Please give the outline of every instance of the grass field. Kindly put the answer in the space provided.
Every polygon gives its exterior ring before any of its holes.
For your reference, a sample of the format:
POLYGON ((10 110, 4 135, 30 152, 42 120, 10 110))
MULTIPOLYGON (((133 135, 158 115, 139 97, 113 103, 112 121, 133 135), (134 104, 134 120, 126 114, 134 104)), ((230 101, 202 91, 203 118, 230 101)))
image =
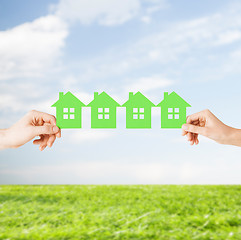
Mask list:
POLYGON ((192 239, 241 239, 241 186, 173 186, 163 185, 97 186, 93 185, 81 186, 77 185, 69 186, 53 186, 0 186, 0 239, 29 239, 33 240, 42 239, 132 239, 140 240, 149 239, 182 239, 187 240, 192 239))

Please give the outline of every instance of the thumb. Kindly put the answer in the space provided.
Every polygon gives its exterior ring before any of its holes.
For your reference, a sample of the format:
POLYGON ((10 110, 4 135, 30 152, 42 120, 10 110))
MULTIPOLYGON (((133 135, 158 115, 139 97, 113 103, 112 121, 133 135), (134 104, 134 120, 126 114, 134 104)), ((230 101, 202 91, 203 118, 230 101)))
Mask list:
POLYGON ((43 126, 35 126, 34 128, 34 132, 37 137, 37 135, 46 134, 56 134, 59 130, 59 128, 55 125, 45 125, 43 126))
POLYGON ((205 135, 205 131, 204 127, 197 126, 192 124, 183 124, 182 127, 183 130, 189 132, 198 134, 205 135))

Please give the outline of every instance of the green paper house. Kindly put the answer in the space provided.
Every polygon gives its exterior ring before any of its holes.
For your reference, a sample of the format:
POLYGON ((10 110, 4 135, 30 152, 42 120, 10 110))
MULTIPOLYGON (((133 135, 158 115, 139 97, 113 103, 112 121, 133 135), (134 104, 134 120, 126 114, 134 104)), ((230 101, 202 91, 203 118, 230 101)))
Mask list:
POLYGON ((127 101, 121 106, 126 107, 126 128, 151 128, 151 108, 155 106, 150 100, 145 97, 142 93, 138 92, 135 94, 132 93, 134 92, 130 92, 128 101, 127 101))
POLYGON ((59 100, 54 103, 51 107, 56 107, 56 123, 58 127, 62 129, 65 128, 81 128, 81 123, 82 119, 81 117, 82 107, 86 105, 81 102, 81 101, 70 92, 67 92, 65 95, 63 92, 59 92, 59 100))
POLYGON ((90 102, 90 103, 86 106, 91 107, 91 128, 116 128, 116 108, 120 106, 114 99, 110 97, 107 93, 103 92, 99 95, 98 92, 94 92, 94 100, 90 102))
POLYGON ((161 107, 161 128, 181 128, 184 123, 186 123, 186 109, 187 107, 191 107, 191 105, 189 104, 177 94, 178 93, 173 92, 169 95, 168 92, 164 92, 164 99, 156 106, 161 107))

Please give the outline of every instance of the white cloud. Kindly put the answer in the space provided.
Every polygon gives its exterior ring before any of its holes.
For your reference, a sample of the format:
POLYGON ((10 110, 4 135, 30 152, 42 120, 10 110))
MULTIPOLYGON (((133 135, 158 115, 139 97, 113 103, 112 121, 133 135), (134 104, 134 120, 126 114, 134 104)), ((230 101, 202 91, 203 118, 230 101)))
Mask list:
MULTIPOLYGON (((168 24, 163 30, 141 38, 140 40, 135 41, 121 49, 118 47, 111 49, 101 56, 97 56, 89 61, 83 63, 82 69, 86 69, 82 74, 82 78, 92 80, 97 78, 104 79, 127 74, 151 67, 159 65, 164 75, 167 71, 175 73, 182 67, 191 68, 193 64, 202 61, 207 61, 207 51, 215 56, 220 60, 220 52, 214 49, 222 47, 221 52, 225 51, 224 45, 236 43, 241 39, 240 29, 241 25, 241 18, 240 14, 241 6, 240 4, 234 6, 232 5, 219 13, 215 13, 209 16, 185 21, 168 24), (174 65, 178 65, 176 69, 174 65)), ((218 65, 223 63, 216 60, 217 67, 216 71, 219 75, 217 79, 224 74, 231 71, 226 70, 227 67, 218 65)), ((206 71, 211 71, 214 67, 210 70, 208 63, 202 68, 202 73, 208 75, 206 71)), ((234 65, 237 71, 235 60, 230 58, 230 65, 234 65)), ((195 78, 204 78, 201 74, 195 78)), ((211 73, 212 79, 216 79, 211 73)), ((235 56, 239 55, 238 51, 235 56)))
MULTIPOLYGON (((145 10, 143 6, 144 1, 138 0, 100 0, 81 0, 83 1, 75 0, 60 0, 60 2, 56 5, 53 8, 58 16, 71 22, 78 21, 82 24, 90 24, 96 22, 101 25, 109 26, 122 24, 134 18, 134 17, 141 16, 145 10)), ((149 16, 148 15, 148 20, 150 20, 150 15, 154 12, 159 10, 166 5, 164 0, 151 1, 150 0, 145 2, 150 5, 146 12, 149 16)), ((147 21, 147 17, 141 18, 141 20, 147 21)))
POLYGON ((141 21, 147 24, 149 24, 151 21, 151 17, 149 16, 143 16, 141 19, 141 21))
POLYGON ((56 11, 57 15, 65 19, 72 21, 78 20, 82 24, 88 24, 92 23, 96 21, 102 25, 112 25, 121 24, 136 16, 139 10, 140 6, 139 0, 121 0, 123 1, 115 0, 86 0, 82 1, 74 0, 61 0, 57 6, 57 10, 56 11))
POLYGON ((36 19, 32 22, 22 24, 11 29, 0 32, 0 79, 7 79, 17 77, 28 77, 41 76, 46 71, 53 67, 53 62, 57 60, 61 53, 61 49, 65 45, 64 41, 68 34, 66 24, 59 18, 53 15, 50 15, 36 19))
POLYGON ((234 51, 230 53, 230 57, 236 60, 239 60, 240 62, 241 58, 241 48, 237 49, 234 51))
POLYGON ((225 32, 223 32, 219 35, 217 40, 216 43, 218 45, 230 44, 237 41, 241 39, 241 31, 235 30, 229 30, 225 32))

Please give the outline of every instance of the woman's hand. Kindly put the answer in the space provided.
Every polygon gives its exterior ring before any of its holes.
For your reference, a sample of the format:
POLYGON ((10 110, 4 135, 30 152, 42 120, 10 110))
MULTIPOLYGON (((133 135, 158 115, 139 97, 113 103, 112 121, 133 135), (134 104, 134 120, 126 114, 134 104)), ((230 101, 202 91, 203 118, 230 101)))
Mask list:
POLYGON ((182 126, 182 134, 183 136, 187 135, 187 138, 191 145, 199 143, 198 136, 200 134, 213 140, 221 144, 227 144, 232 145, 241 146, 241 130, 230 127, 226 125, 222 122, 213 114, 208 110, 205 110, 198 113, 196 113, 187 117, 187 123, 182 126))
POLYGON ((56 137, 61 138, 61 131, 56 125, 56 118, 52 115, 45 113, 33 110, 28 113, 21 119, 11 127, 8 129, 0 130, 0 148, 16 148, 21 146, 30 141, 35 137, 39 136, 40 138, 33 141, 34 144, 38 144, 41 151, 47 147, 45 146, 51 147, 55 141, 56 137))

